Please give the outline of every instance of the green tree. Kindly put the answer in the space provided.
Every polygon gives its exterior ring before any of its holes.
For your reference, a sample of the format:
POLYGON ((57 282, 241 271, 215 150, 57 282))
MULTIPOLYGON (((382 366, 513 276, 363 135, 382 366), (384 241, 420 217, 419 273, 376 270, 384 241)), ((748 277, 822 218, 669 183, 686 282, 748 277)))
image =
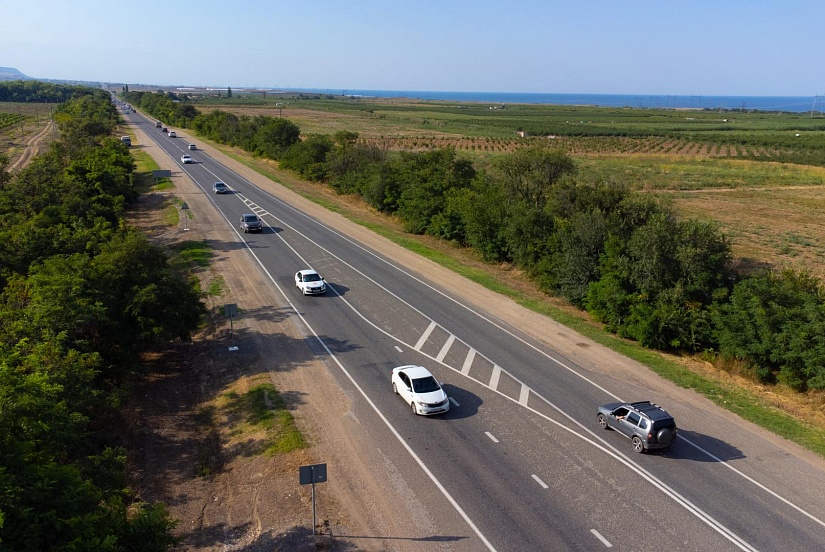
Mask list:
POLYGON ((503 184, 509 195, 518 201, 522 201, 536 209, 543 209, 554 185, 560 182, 563 177, 574 174, 576 170, 575 164, 572 159, 562 152, 548 150, 540 146, 533 146, 526 148, 520 149, 500 160, 496 166, 501 175, 503 184))
POLYGON ((333 142, 327 135, 311 134, 305 139, 292 145, 281 158, 281 167, 293 170, 303 177, 313 181, 322 181, 326 179, 328 170, 326 161, 327 155, 333 148, 333 142))
POLYGON ((290 148, 299 143, 300 137, 300 131, 299 127, 290 121, 284 119, 267 117, 258 127, 254 132, 254 136, 253 140, 255 147, 255 153, 271 159, 279 160, 290 148))

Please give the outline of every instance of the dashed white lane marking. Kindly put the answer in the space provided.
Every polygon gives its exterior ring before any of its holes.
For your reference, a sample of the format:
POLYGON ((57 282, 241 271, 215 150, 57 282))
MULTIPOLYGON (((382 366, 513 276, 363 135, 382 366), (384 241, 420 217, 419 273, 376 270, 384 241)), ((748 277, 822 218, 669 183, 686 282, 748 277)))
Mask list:
POLYGON ((547 489, 550 487, 540 479, 537 475, 533 474, 532 473, 532 477, 543 489, 547 489))
POLYGON ((470 368, 473 362, 476 352, 474 349, 470 348, 464 362, 461 370, 461 374, 466 376, 469 374, 470 368))
POLYGON ((496 392, 499 381, 502 369, 499 365, 494 365, 493 371, 491 375, 488 387, 496 392))
POLYGON ((449 397, 450 402, 455 406, 458 407, 460 407, 460 405, 453 397, 449 397))
POLYGON ((447 340, 436 358, 437 362, 442 362, 446 356, 449 350, 456 338, 454 334, 450 334, 447 340))
POLYGON ((432 321, 428 327, 419 339, 414 348, 416 351, 420 351, 421 348, 427 340, 432 332, 437 326, 436 321, 432 321))
POLYGON ((529 395, 530 389, 526 384, 521 384, 521 388, 520 392, 519 401, 518 401, 521 406, 527 406, 529 395))
POLYGON ((489 438, 495 443, 499 443, 499 440, 489 432, 485 432, 485 435, 489 438))
POLYGON ((396 346, 393 347, 400 353, 404 352, 403 351, 400 347, 396 345, 396 346))
POLYGON ((596 530, 591 528, 590 532, 603 543, 606 548, 612 548, 612 544, 605 538, 596 530))

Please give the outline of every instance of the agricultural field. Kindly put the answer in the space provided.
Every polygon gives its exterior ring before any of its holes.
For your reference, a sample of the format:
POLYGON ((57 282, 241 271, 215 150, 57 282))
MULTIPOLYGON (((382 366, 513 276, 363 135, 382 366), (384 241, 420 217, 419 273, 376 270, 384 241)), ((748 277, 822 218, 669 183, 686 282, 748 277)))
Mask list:
POLYGON ((12 167, 16 167, 18 160, 23 162, 31 156, 46 147, 54 136, 46 130, 51 120, 51 112, 54 108, 54 104, 38 103, 28 103, 0 102, 0 152, 8 157, 12 167))
POLYGON ((668 198, 682 216, 716 221, 730 239, 737 268, 788 267, 807 270, 825 281, 825 117, 820 113, 797 113, 618 108, 603 108, 592 106, 561 106, 460 104, 399 99, 374 100, 324 97, 312 98, 294 95, 268 98, 206 98, 195 103, 202 112, 220 109, 238 114, 287 117, 301 128, 303 134, 332 134, 339 131, 357 132, 362 140, 390 150, 424 151, 450 146, 482 168, 490 166, 495 159, 527 144, 541 141, 574 157, 582 181, 609 181, 628 185, 636 189, 668 198))

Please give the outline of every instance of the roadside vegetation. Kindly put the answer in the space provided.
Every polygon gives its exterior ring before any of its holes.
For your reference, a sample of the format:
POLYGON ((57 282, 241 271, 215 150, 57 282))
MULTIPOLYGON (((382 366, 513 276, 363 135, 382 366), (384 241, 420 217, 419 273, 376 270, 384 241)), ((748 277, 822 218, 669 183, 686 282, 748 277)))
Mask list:
POLYGON ((141 354, 168 342, 189 339, 205 313, 197 284, 184 272, 172 269, 165 254, 138 232, 124 225, 124 210, 142 191, 134 176, 135 165, 128 149, 111 135, 119 119, 108 93, 100 90, 27 83, 19 88, 31 95, 14 96, 15 101, 39 101, 47 91, 63 101, 54 114, 60 128, 60 139, 23 169, 10 174, 0 161, 0 416, 0 548, 11 550, 167 550, 175 541, 171 531, 175 524, 162 504, 144 504, 129 486, 126 470, 127 437, 120 411, 135 380, 142 376, 141 354))

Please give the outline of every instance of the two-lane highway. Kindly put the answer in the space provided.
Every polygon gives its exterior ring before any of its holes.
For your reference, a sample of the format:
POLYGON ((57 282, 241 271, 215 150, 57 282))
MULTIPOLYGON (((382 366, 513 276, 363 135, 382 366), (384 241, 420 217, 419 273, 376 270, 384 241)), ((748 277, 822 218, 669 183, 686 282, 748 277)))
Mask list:
POLYGON ((249 182, 202 150, 189 151, 184 137, 170 138, 138 113, 125 116, 156 141, 206 194, 254 258, 268 282, 277 287, 297 319, 328 357, 328 364, 353 398, 357 417, 376 422, 375 445, 397 468, 406 488, 427 508, 432 519, 466 526, 466 534, 440 544, 448 550, 660 550, 825 550, 825 506, 821 497, 825 476, 819 467, 801 461, 727 417, 698 411, 690 403, 669 397, 666 404, 637 381, 619 381, 597 371, 585 369, 477 305, 446 293, 441 283, 411 272, 288 204, 265 189, 249 182), (682 435, 667 452, 635 456, 624 437, 600 430, 594 417, 597 405, 621 399, 655 399, 677 417, 682 435), (424 364, 445 384, 454 403, 448 415, 430 418, 415 417, 390 388, 390 369, 400 364, 424 364), (328 279, 329 290, 325 296, 303 297, 294 286, 294 273, 312 267, 328 279), (237 221, 244 212, 256 212, 265 222, 262 234, 242 234, 237 221), (213 181, 225 181, 233 193, 218 196, 210 193, 213 181), (182 154, 189 153, 197 163, 180 165, 182 154))

